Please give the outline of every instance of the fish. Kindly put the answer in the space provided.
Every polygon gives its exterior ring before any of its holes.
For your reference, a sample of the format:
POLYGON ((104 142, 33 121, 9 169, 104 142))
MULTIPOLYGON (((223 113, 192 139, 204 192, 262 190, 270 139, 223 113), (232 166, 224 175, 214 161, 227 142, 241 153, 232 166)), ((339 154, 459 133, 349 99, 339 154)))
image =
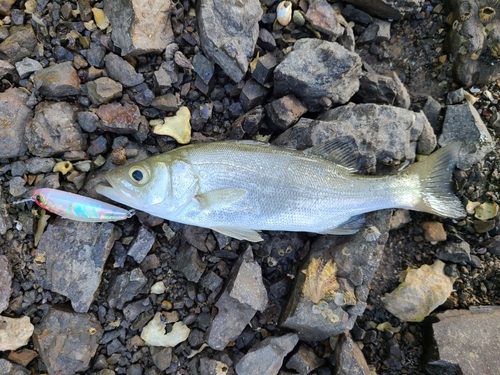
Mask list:
POLYGON ((207 228, 239 240, 262 241, 259 231, 287 231, 342 235, 353 234, 364 226, 364 213, 389 208, 400 208, 426 212, 445 217, 460 218, 466 215, 463 205, 450 189, 450 176, 455 166, 460 144, 449 145, 428 156, 425 161, 416 163, 394 175, 382 176, 369 176, 356 173, 356 160, 352 160, 347 148, 336 140, 302 151, 251 141, 223 141, 219 142, 192 144, 105 172, 104 176, 109 186, 101 184, 95 188, 98 193, 112 200, 167 220, 207 228))
POLYGON ((22 202, 29 200, 34 202, 41 208, 71 220, 87 222, 108 222, 122 220, 132 217, 134 214, 134 210, 129 210, 91 198, 68 192, 50 188, 40 188, 34 190, 30 199, 24 200, 22 202))

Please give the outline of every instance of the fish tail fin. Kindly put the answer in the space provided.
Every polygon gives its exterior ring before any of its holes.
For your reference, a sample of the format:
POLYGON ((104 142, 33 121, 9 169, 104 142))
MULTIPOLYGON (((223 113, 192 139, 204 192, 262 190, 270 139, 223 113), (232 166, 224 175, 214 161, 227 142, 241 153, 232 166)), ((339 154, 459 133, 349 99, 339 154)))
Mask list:
POLYGON ((444 147, 427 157, 425 161, 414 164, 408 168, 407 173, 413 175, 417 175, 419 180, 419 197, 411 209, 439 215, 444 217, 457 218, 466 217, 466 212, 461 202, 450 189, 450 177, 455 167, 461 144, 457 142, 444 147))

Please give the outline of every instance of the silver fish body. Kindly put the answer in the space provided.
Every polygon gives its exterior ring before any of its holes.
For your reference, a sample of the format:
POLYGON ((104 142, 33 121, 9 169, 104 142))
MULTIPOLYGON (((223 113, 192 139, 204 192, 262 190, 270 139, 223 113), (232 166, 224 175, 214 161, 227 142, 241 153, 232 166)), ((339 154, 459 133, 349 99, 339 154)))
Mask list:
POLYGON ((356 232, 362 224, 362 214, 384 208, 407 208, 457 218, 466 215, 460 201, 449 191, 449 178, 454 165, 459 145, 452 145, 432 154, 425 163, 417 163, 396 175, 379 177, 358 175, 351 170, 315 154, 302 152, 255 142, 241 141, 237 142, 220 142, 188 145, 109 172, 105 176, 112 187, 98 186, 97 191, 115 201, 163 218, 181 223, 210 228, 238 239, 257 241, 262 240, 257 230, 278 230, 311 232, 327 234, 348 234, 356 232))

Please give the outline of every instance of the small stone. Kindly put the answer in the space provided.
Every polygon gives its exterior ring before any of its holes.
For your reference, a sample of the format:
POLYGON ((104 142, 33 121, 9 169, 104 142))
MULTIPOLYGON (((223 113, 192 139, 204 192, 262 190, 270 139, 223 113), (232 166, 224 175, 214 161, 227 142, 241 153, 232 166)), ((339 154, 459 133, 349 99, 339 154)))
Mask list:
POLYGON ((18 364, 22 366, 27 367, 30 362, 39 355, 36 351, 29 349, 20 349, 15 351, 11 351, 8 356, 8 360, 18 364))
POLYGON ((33 157, 35 158, 31 158, 26 161, 26 168, 29 173, 32 174, 48 173, 52 171, 54 166, 56 162, 53 158, 45 158, 33 157))
POLYGON ((422 109, 434 131, 440 130, 439 124, 438 120, 442 109, 440 103, 430 96, 428 96, 427 99, 426 103, 422 109))
POLYGON ((0 59, 5 60, 12 64, 21 60, 26 57, 32 57, 33 53, 38 41, 30 23, 24 26, 14 26, 10 28, 10 34, 0 45, 0 59))
POLYGON ((174 269, 183 273, 187 280, 197 283, 200 279, 206 267, 205 263, 200 259, 197 249, 193 246, 183 246, 178 252, 175 263, 173 266, 174 269))
POLYGON ((161 294, 165 292, 167 290, 163 281, 158 281, 160 282, 157 282, 151 286, 151 290, 150 290, 152 294, 161 294))
POLYGON ((258 41, 257 44, 266 50, 270 51, 274 51, 276 48, 276 42, 273 36, 268 30, 264 28, 260 28, 259 31, 258 41))
POLYGON ((470 250, 470 246, 467 242, 463 241, 458 243, 447 243, 444 247, 439 250, 437 254, 437 258, 442 260, 442 261, 455 263, 459 264, 464 265, 468 264, 471 260, 470 250))
POLYGON ((82 112, 78 112, 77 116, 80 127, 84 130, 89 133, 93 133, 97 128, 97 125, 99 120, 98 116, 94 113, 89 111, 84 111, 82 112))
POLYGON ((96 113, 101 120, 98 124, 98 127, 104 130, 119 134, 135 134, 139 129, 139 125, 141 121, 141 114, 139 108, 134 104, 127 102, 123 104, 117 103, 111 103, 102 105, 97 109, 96 113))
POLYGON ((14 177, 9 183, 9 192, 12 196, 17 197, 24 195, 28 189, 24 186, 26 185, 26 181, 21 177, 14 177))
POLYGON ((308 346, 304 344, 300 344, 298 349, 286 363, 286 368, 296 370, 300 374, 308 374, 317 368, 323 365, 324 360, 317 356, 315 352, 308 346))
POLYGON ((126 150, 122 147, 121 147, 114 149, 111 154, 111 159, 114 164, 118 165, 122 165, 126 163, 127 158, 126 154, 126 150))
POLYGON ((153 133, 159 135, 166 135, 171 137, 175 139, 178 143, 182 144, 186 144, 190 142, 191 138, 191 123, 190 125, 191 113, 187 107, 180 107, 175 116, 169 117, 164 118, 164 123, 153 128, 153 133))
POLYGON ((109 102, 122 96, 122 90, 123 88, 121 84, 107 77, 102 77, 87 83, 88 96, 92 103, 96 105, 104 104, 109 102))
POLYGON ((347 21, 352 21, 359 24, 366 26, 373 22, 373 18, 367 13, 354 7, 354 6, 350 4, 346 4, 346 5, 342 10, 341 14, 345 17, 347 21))
POLYGON ((425 240, 430 242, 432 244, 436 244, 439 242, 446 241, 447 237, 446 233, 443 226, 441 222, 421 222, 421 226, 424 231, 424 236, 425 240))
POLYGON ((378 19, 374 19, 372 23, 370 23, 361 36, 357 39, 356 44, 361 45, 369 43, 381 43, 390 40, 390 32, 391 22, 385 21, 378 19))
POLYGON ((483 220, 474 220, 473 225, 474 225, 474 229, 476 233, 486 233, 494 229, 496 224, 495 225, 495 220, 481 221, 483 220))
POLYGON ((15 364, 13 364, 7 360, 2 358, 1 360, 0 358, 0 373, 6 375, 30 375, 31 373, 30 371, 23 367, 15 364))
POLYGON ((352 339, 349 333, 346 332, 341 335, 338 344, 334 347, 336 363, 336 370, 335 375, 349 375, 353 374, 360 375, 371 375, 372 373, 360 348, 352 339))
POLYGON ((3 316, 0 316, 0 351, 11 350, 15 350, 27 344, 32 335, 35 327, 32 325, 28 316, 24 316, 21 318, 11 318, 3 316))
MULTIPOLYGON (((13 74, 16 69, 14 65, 10 64, 9 62, 4 60, 0 60, 0 78, 4 78, 5 76, 13 74)), ((1 27, 0 29, 1 31, 1 27)))
POLYGON ((12 284, 13 274, 8 258, 4 255, 0 255, 0 313, 4 311, 9 305, 9 301, 12 293, 12 284))
POLYGON ((196 107, 192 114, 190 122, 192 127, 192 131, 200 131, 206 123, 210 120, 212 116, 213 104, 211 103, 203 103, 196 107))
POLYGON ((173 355, 172 354, 172 348, 170 347, 166 348, 156 347, 152 346, 154 347, 150 347, 150 351, 152 360, 155 365, 160 371, 164 371, 170 366, 172 359, 173 355))
POLYGON ((110 307, 113 308, 123 309, 125 303, 134 299, 146 284, 147 283, 147 279, 139 268, 137 268, 131 271, 123 273, 112 278, 109 285, 108 292, 108 302, 110 307))
POLYGON ((156 88, 163 94, 174 84, 178 82, 178 77, 177 68, 173 61, 166 61, 161 64, 159 69, 153 73, 153 77, 155 84, 156 88))
POLYGON ((109 25, 109 21, 105 14, 103 10, 99 8, 92 8, 91 10, 94 16, 94 19, 97 26, 100 30, 106 30, 109 25))
POLYGON ((32 74, 32 73, 40 70, 44 67, 37 61, 27 57, 22 60, 18 62, 15 63, 15 66, 18 73, 21 79, 25 78, 32 74))
POLYGON ((152 102, 152 106, 157 109, 162 110, 168 112, 177 112, 181 105, 181 100, 178 94, 167 93, 167 94, 160 96, 155 97, 152 102))
POLYGON ((156 236, 154 232, 150 229, 142 225, 139 229, 137 234, 131 244, 128 251, 128 255, 132 257, 137 263, 141 263, 151 249, 155 241, 156 236))
POLYGON ((197 73, 197 77, 199 77, 206 87, 210 87, 213 83, 214 73, 214 64, 208 60, 205 56, 198 52, 193 58, 193 65, 195 73, 197 73))
POLYGON ((267 89, 252 78, 246 82, 240 95, 240 101, 244 111, 246 112, 263 103, 267 96, 269 90, 267 89))
POLYGON ((99 155, 107 151, 108 147, 107 138, 101 135, 92 141, 87 151, 89 155, 94 156, 99 155))
POLYGON ((404 209, 398 209, 394 211, 394 212, 390 222, 390 230, 399 229, 403 227, 403 226, 411 221, 411 217, 409 211, 404 209))
POLYGON ((259 58, 256 65, 255 69, 252 74, 252 76, 259 84, 263 85, 268 82, 272 80, 274 69, 277 65, 276 57, 271 54, 266 54, 259 58))
POLYGON ((36 72, 33 78, 34 85, 39 88, 40 94, 47 97, 60 97, 76 95, 80 94, 80 81, 76 71, 70 62, 65 62, 63 63, 54 65, 43 69, 36 72))
POLYGON ((125 60, 117 55, 112 53, 108 53, 104 59, 105 63, 105 68, 110 78, 119 82, 126 87, 132 87, 144 82, 144 78, 142 74, 136 72, 133 66, 125 60))
POLYGON ((200 359, 200 375, 222 375, 231 374, 231 366, 229 366, 225 363, 214 359, 204 357, 200 359))
POLYGON ((0 94, 0 158, 11 158, 23 155, 26 151, 27 147, 24 134, 26 125, 33 118, 33 111, 27 106, 28 96, 18 88, 10 88, 0 94))
POLYGON ((162 320, 162 314, 158 311, 154 317, 142 330, 141 337, 148 345, 166 347, 174 347, 188 338, 190 330, 182 321, 177 322, 173 324, 172 329, 169 333, 165 334, 165 327, 166 323, 162 320))
POLYGON ((344 28, 340 24, 336 14, 332 6, 325 0, 316 0, 311 2, 305 15, 305 19, 310 22, 312 27, 317 30, 327 35, 332 36, 334 40, 343 34, 344 28))
POLYGON ((285 130, 296 123, 303 114, 307 112, 307 107, 302 104, 300 100, 293 95, 287 95, 270 103, 265 106, 267 116, 271 121, 274 126, 280 130, 285 130))

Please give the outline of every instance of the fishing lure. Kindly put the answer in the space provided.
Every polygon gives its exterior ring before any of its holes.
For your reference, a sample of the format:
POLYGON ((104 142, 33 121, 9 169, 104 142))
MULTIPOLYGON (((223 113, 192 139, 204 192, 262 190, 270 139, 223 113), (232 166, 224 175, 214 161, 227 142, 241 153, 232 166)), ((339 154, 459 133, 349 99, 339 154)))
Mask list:
POLYGON ((135 210, 128 210, 90 198, 83 196, 55 189, 47 188, 34 189, 31 198, 16 203, 29 201, 33 201, 39 206, 44 209, 68 219, 87 222, 105 222, 123 220, 131 217, 135 214, 135 210))

